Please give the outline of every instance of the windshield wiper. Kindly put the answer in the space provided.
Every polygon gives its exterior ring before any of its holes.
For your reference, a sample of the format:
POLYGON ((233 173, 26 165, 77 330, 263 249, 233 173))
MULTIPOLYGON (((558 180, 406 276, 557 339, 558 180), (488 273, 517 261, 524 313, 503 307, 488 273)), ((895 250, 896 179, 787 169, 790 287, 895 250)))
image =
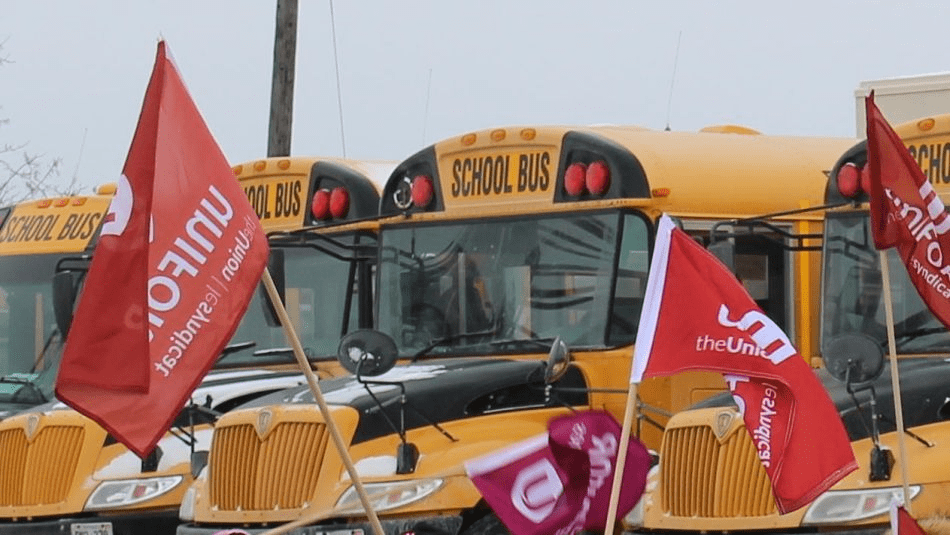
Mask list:
POLYGON ((44 403, 48 401, 41 389, 29 378, 10 375, 0 377, 0 383, 15 384, 22 387, 11 394, 9 401, 16 403, 29 404, 37 404, 44 403), (34 397, 28 400, 21 399, 24 390, 30 392, 34 397))
POLYGON ((434 340, 411 356, 409 362, 413 362, 415 361, 437 347, 457 341, 479 336, 491 336, 497 334, 495 327, 487 330, 462 333, 440 338, 434 340))
POLYGON ((554 337, 547 337, 543 338, 516 338, 495 340, 488 342, 489 345, 494 346, 508 346, 513 349, 519 349, 527 347, 537 347, 546 351, 550 350, 551 346, 555 339, 554 337))
MULTIPOLYGON (((293 356, 294 352, 293 347, 275 347, 273 348, 262 349, 254 351, 253 355, 256 357, 277 356, 293 356)), ((308 347, 304 347, 304 354, 308 361, 328 361, 337 359, 334 355, 322 356, 315 356, 313 350, 308 347)))
POLYGON ((934 334, 948 333, 947 327, 927 327, 915 329, 898 333, 895 333, 895 343, 898 350, 908 343, 914 341, 917 337, 926 336, 934 334))

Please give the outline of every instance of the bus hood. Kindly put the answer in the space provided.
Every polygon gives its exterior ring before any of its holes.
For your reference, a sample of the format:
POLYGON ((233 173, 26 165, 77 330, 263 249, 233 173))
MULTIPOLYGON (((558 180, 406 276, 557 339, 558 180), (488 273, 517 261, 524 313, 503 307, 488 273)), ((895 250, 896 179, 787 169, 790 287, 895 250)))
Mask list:
MULTIPOLYGON (((585 380, 579 370, 573 367, 552 387, 553 397, 545 395, 544 362, 470 358, 400 365, 380 376, 364 378, 365 384, 351 376, 319 381, 319 386, 327 404, 350 406, 359 412, 360 418, 353 440, 355 444, 390 434, 394 431, 387 420, 396 421, 403 405, 406 430, 495 412, 538 407, 586 404, 585 380), (402 403, 403 388, 406 399, 402 403)), ((315 398, 307 385, 258 398, 244 405, 240 409, 273 405, 314 404, 315 398)))
MULTIPOLYGON (((916 357, 899 359, 898 370, 905 427, 909 428, 950 419, 950 357, 916 357)), ((890 364, 885 362, 883 373, 874 382, 855 391, 853 399, 845 384, 834 378, 823 368, 815 371, 835 405, 852 441, 869 437, 869 422, 862 420, 862 410, 865 418, 869 417, 869 401, 873 390, 877 404, 876 410, 879 416, 878 426, 880 433, 893 432, 896 428, 890 364), (854 397, 862 406, 860 411, 856 408, 854 397)), ((734 405, 731 395, 725 392, 696 404, 691 408, 720 407, 734 405)))

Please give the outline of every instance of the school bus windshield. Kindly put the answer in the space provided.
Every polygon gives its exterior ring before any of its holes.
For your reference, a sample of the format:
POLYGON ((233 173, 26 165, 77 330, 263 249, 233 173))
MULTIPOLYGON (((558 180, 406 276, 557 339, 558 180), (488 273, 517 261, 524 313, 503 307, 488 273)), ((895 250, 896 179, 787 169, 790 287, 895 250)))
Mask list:
MULTIPOLYGON (((888 346, 879 253, 874 246, 870 232, 870 223, 867 212, 829 212, 826 219, 825 234, 823 300, 822 343, 824 347, 841 334, 860 333, 871 337, 884 347, 888 346)), ((887 253, 894 318, 895 345, 898 353, 929 353, 950 351, 950 333, 929 311, 912 285, 904 267, 895 250, 891 249, 887 253)))
MULTIPOLYGON (((0 381, 0 402, 10 399, 15 395, 25 403, 31 403, 40 393, 30 389, 21 392, 27 379, 34 379, 38 373, 55 364, 61 347, 61 339, 58 335, 53 312, 51 279, 57 262, 64 255, 56 254, 0 256, 0 377, 14 374, 10 381, 0 381)), ((50 399, 51 385, 47 392, 42 392, 43 399, 50 399)))
MULTIPOLYGON (((308 248, 285 248, 286 308, 307 356, 312 359, 334 359, 342 333, 359 327, 355 301, 358 297, 351 275, 350 262, 330 255, 317 253, 308 248), (346 299, 354 300, 347 318, 346 299)), ((262 292, 258 291, 254 295, 236 332, 229 343, 230 349, 218 363, 221 367, 256 365, 272 363, 294 363, 293 353, 282 327, 266 322, 262 292)), ((360 236, 360 243, 366 243, 372 237, 360 236)), ((351 235, 347 240, 351 242, 355 239, 351 235)))
POLYGON ((598 213, 558 214, 533 217, 393 227, 382 230, 379 283, 379 329, 397 339, 404 356, 426 351, 434 355, 496 353, 506 349, 523 351, 532 340, 551 340, 558 335, 572 347, 601 347, 632 342, 636 333, 648 266, 647 224, 638 214, 607 211, 598 213))

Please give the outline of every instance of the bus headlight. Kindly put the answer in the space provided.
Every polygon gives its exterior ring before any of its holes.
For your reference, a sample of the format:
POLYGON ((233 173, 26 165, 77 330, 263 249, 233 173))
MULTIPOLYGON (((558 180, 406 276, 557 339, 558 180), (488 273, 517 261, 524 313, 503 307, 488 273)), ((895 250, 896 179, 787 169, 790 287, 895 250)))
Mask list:
MULTIPOLYGON (((888 512, 892 498, 903 499, 903 487, 886 487, 882 488, 857 490, 828 491, 819 496, 811 505, 804 516, 802 525, 814 525, 854 521, 868 518, 888 512)), ((919 485, 909 486, 910 499, 914 499, 921 489, 919 485)))
MULTIPOLYGON (((400 481, 380 483, 364 483, 363 487, 374 509, 378 511, 383 511, 397 508, 422 499, 436 492, 443 484, 443 479, 419 479, 421 480, 400 481)), ((341 513, 351 513, 364 512, 362 502, 354 486, 350 486, 342 495, 336 504, 335 511, 341 513)))
POLYGON ((176 475, 174 476, 108 481, 101 482, 87 501, 84 510, 95 510, 128 506, 150 500, 167 493, 182 482, 184 476, 176 475))

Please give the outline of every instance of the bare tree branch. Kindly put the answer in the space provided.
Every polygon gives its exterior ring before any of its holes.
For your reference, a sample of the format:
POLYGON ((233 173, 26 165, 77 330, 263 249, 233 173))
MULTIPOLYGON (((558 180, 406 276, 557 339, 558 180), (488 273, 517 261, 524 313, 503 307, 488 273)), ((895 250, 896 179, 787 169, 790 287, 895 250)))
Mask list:
MULTIPOLYGON (((13 144, 6 142, 0 146, 0 206, 8 205, 32 198, 73 195, 79 192, 77 176, 73 176, 66 185, 59 183, 62 158, 49 159, 42 155, 32 154, 26 151, 27 143, 13 144)), ((0 67, 12 62, 3 50, 6 38, 0 42, 0 67)), ((10 123, 8 118, 0 117, 0 129, 10 123)))

